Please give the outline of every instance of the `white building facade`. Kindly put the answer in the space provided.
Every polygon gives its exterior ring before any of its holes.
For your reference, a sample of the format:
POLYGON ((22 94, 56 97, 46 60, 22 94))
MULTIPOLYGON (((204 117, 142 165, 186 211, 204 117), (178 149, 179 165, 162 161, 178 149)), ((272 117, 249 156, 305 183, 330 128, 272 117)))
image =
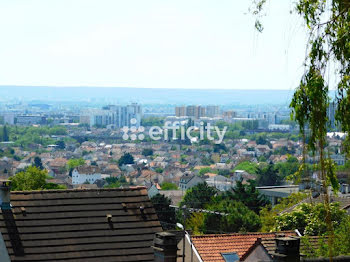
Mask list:
POLYGON ((92 174, 84 173, 78 173, 80 172, 76 169, 74 169, 72 173, 72 184, 74 185, 83 184, 86 182, 90 182, 88 183, 92 184, 97 180, 101 179, 102 178, 102 174, 100 173, 90 173, 92 174))

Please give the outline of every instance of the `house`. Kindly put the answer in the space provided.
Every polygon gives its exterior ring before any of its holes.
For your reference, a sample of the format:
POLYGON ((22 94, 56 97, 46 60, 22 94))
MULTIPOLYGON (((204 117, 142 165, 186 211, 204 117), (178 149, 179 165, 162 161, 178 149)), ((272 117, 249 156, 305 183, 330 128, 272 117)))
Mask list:
POLYGON ((144 185, 147 189, 148 194, 149 198, 151 198, 158 194, 160 189, 161 189, 161 188, 158 183, 144 182, 144 185))
POLYGON ((234 181, 241 181, 239 180, 243 179, 243 174, 247 172, 243 170, 235 170, 231 177, 231 180, 234 181))
POLYGON ((197 185, 197 184, 205 182, 204 181, 204 180, 198 176, 192 174, 187 172, 180 178, 179 187, 182 190, 187 190, 192 187, 197 185))
POLYGON ((283 186, 268 186, 256 187, 260 194, 266 196, 273 206, 278 203, 281 198, 285 198, 289 196, 294 193, 298 193, 299 191, 299 186, 297 185, 285 185, 283 186))
POLYGON ((294 231, 285 231, 287 232, 258 233, 243 233, 221 234, 215 234, 196 236, 191 236, 191 240, 194 247, 196 259, 193 261, 201 261, 205 262, 213 261, 217 262, 234 261, 270 261, 268 252, 263 247, 257 248, 255 247, 265 239, 274 239, 278 237, 285 237, 298 236, 294 231))
POLYGON ((72 183, 73 185, 82 184, 86 182, 92 184, 97 180, 101 179, 102 177, 102 175, 100 169, 96 166, 89 166, 83 165, 85 166, 80 166, 74 169, 72 173, 72 183))
POLYGON ((55 174, 59 174, 62 173, 63 169, 64 171, 67 163, 67 159, 63 158, 56 158, 51 160, 50 160, 48 165, 55 174))
POLYGON ((182 199, 184 195, 184 192, 181 190, 159 190, 159 194, 163 195, 171 199, 172 200, 172 204, 178 206, 182 199))
POLYGON ((215 175, 217 176, 210 176, 209 178, 205 179, 206 182, 209 186, 214 187, 220 191, 227 191, 231 189, 231 188, 235 186, 235 183, 234 183, 228 178, 224 176, 220 175, 215 175))
POLYGON ((154 252, 152 248, 154 235, 162 230, 154 209, 147 195, 147 190, 143 187, 136 187, 124 189, 99 189, 31 191, 9 192, 9 181, 1 181, 0 188, 0 194, 2 201, 0 213, 0 262, 13 262, 24 261, 28 262, 41 261, 94 262, 99 261, 107 262, 118 261, 154 261, 154 252))

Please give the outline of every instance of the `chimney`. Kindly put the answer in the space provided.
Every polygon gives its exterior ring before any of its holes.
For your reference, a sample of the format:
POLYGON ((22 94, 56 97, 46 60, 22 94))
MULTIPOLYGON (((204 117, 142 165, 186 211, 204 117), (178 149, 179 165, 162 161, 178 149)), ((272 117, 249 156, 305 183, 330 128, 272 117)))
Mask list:
POLYGON ((154 247, 153 245, 155 260, 153 261, 158 262, 176 262, 177 256, 177 242, 176 235, 172 233, 168 232, 159 232, 161 233, 156 233, 154 241, 154 247))
POLYGON ((2 210, 9 210, 11 209, 10 200, 10 195, 11 181, 9 180, 0 180, 0 205, 2 210))
POLYGON ((278 237, 275 239, 276 243, 276 249, 274 253, 273 254, 273 261, 284 262, 295 262, 295 261, 299 262, 300 260, 300 238, 298 237, 278 237))

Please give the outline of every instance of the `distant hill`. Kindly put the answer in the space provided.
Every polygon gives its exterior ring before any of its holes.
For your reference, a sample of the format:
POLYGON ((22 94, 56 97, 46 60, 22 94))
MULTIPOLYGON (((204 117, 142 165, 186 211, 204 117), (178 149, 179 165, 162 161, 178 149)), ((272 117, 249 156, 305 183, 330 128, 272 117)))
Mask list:
POLYGON ((119 87, 52 87, 16 86, 0 86, 0 101, 5 101, 11 99, 17 99, 27 101, 38 101, 42 100, 49 101, 108 101, 122 104, 126 103, 135 102, 146 104, 200 104, 204 105, 209 104, 232 105, 285 105, 289 103, 293 93, 293 90, 248 90, 200 89, 155 89, 141 88, 119 87))

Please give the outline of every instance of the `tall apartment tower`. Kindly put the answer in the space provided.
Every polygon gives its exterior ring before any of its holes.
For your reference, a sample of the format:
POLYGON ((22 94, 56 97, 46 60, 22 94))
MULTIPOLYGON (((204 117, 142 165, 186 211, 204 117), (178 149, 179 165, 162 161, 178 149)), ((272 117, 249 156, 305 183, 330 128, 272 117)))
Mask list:
POLYGON ((190 117, 194 119, 199 119, 200 117, 204 117, 206 113, 205 108, 205 107, 193 105, 186 107, 186 116, 190 117))
POLYGON ((220 111, 219 106, 212 105, 208 105, 207 107, 206 105, 206 116, 209 117, 215 117, 219 116, 220 111))
POLYGON ((182 117, 186 116, 186 107, 184 106, 178 106, 180 107, 175 107, 175 113, 176 117, 182 117))
POLYGON ((330 103, 327 110, 327 115, 329 123, 329 125, 332 130, 336 130, 337 128, 337 124, 335 118, 335 114, 337 106, 336 102, 332 101, 334 102, 330 102, 330 103))
POLYGON ((131 127, 132 126, 139 127, 141 123, 142 113, 142 109, 140 105, 134 102, 133 104, 125 106, 111 105, 103 107, 102 110, 98 109, 99 110, 91 110, 87 112, 80 116, 80 120, 84 123, 89 121, 90 126, 111 126, 115 128, 121 128, 125 126, 131 127))

